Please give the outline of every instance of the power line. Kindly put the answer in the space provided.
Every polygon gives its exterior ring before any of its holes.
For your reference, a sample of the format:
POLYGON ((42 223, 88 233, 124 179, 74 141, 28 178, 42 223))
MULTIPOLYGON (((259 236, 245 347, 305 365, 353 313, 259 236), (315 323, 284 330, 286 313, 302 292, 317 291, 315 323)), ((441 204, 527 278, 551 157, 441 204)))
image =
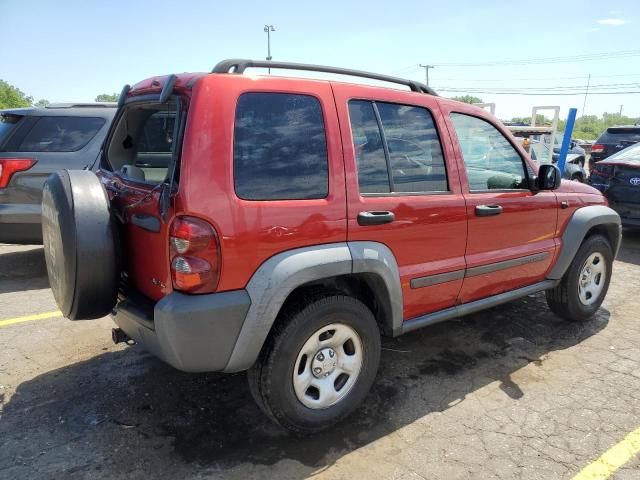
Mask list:
MULTIPOLYGON (((437 91, 442 91, 456 93, 479 94, 504 95, 544 96, 566 96, 585 95, 586 91, 576 92, 564 92, 560 93, 556 92, 536 92, 514 91, 491 91, 475 90, 461 89, 441 88, 433 87, 437 91)), ((595 92, 589 91, 588 95, 611 95, 634 94, 640 94, 640 90, 636 91, 623 91, 595 92)))
POLYGON ((571 93, 580 91, 599 91, 603 92, 614 91, 622 91, 636 88, 640 88, 640 82, 603 84, 590 85, 590 80, 587 81, 586 90, 584 84, 569 86, 537 87, 513 87, 509 86, 493 87, 474 87, 452 86, 440 86, 435 88, 442 90, 463 90, 471 92, 477 91, 488 92, 498 92, 506 90, 512 92, 522 92, 551 93, 555 92, 560 93, 571 93))
MULTIPOLYGON (((585 79, 585 75, 581 75, 579 76, 557 77, 535 77, 513 78, 485 79, 487 78, 479 79, 471 79, 464 76, 463 80, 477 82, 497 82, 520 81, 531 81, 554 80, 585 79)), ((624 74, 602 75, 592 75, 591 78, 602 78, 625 77, 640 77, 640 72, 635 74, 624 74)), ((438 78, 442 81, 455 81, 462 79, 459 77, 450 78, 438 78)))
POLYGON ((434 65, 445 67, 469 67, 492 66, 530 65, 537 64, 564 63, 572 63, 599 60, 605 60, 617 58, 623 58, 640 56, 640 50, 624 50, 622 51, 606 52, 568 56, 546 57, 511 60, 480 62, 471 62, 465 63, 447 62, 434 65))

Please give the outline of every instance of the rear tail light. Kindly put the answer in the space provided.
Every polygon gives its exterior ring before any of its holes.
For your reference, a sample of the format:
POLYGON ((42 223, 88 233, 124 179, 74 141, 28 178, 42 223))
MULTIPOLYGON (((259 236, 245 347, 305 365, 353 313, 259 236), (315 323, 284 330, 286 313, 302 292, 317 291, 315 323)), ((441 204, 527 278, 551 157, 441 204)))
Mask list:
POLYGON ((0 161, 0 188, 6 188, 8 185, 14 173, 25 171, 35 166, 36 160, 23 158, 2 158, 0 161))
POLYGON ((591 149, 591 153, 602 153, 604 150, 604 145, 600 144, 593 144, 591 149))
POLYGON ((175 218, 170 228, 170 252, 173 289, 189 293, 211 293, 215 291, 219 280, 220 266, 220 249, 218 237, 213 227, 205 221, 194 217, 181 216, 175 218))
POLYGON ((614 173, 614 167, 613 165, 605 164, 600 164, 596 163, 593 167, 592 174, 596 174, 601 176, 605 178, 609 178, 613 177, 614 173))

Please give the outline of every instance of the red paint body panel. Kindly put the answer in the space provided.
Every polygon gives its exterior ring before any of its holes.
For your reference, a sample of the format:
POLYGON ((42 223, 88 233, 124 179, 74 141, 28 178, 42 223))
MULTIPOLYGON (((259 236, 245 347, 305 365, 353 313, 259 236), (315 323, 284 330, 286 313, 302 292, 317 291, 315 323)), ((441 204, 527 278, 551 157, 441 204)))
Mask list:
POLYGON ((469 190, 464 161, 449 115, 454 111, 482 118, 496 127, 518 152, 530 171, 537 172, 537 165, 531 161, 513 135, 483 109, 443 99, 441 103, 454 147, 467 207, 468 231, 467 245, 465 257, 468 268, 495 263, 544 252, 550 253, 546 260, 503 269, 482 275, 465 277, 458 301, 460 303, 465 303, 538 282, 543 280, 555 257, 557 245, 554 239, 557 223, 558 201, 554 192, 540 192, 534 193, 528 190, 475 192, 469 190), (503 210, 500 215, 484 217, 475 216, 475 208, 479 205, 500 205, 503 210))
MULTIPOLYGON (((572 213, 580 206, 607 202, 595 189, 566 181, 557 192, 537 192, 522 191, 469 193, 464 163, 449 116, 453 111, 481 117, 497 127, 526 161, 531 171, 537 172, 537 166, 505 128, 483 109, 437 97, 400 90, 316 80, 225 74, 184 74, 178 76, 175 92, 190 100, 181 159, 181 178, 178 192, 173 201, 168 222, 162 224, 160 233, 152 233, 127 223, 122 230, 125 266, 131 282, 146 296, 158 300, 172 290, 169 265, 168 230, 173 216, 185 214, 201 218, 213 225, 220 239, 222 264, 218 292, 243 288, 260 265, 274 255, 291 249, 347 240, 381 242, 391 249, 399 266, 404 320, 541 281, 555 261, 561 242, 560 238, 572 213), (329 166, 329 194, 324 200, 246 201, 235 196, 233 178, 233 146, 234 120, 237 100, 244 92, 291 92, 312 95, 320 101, 325 121, 329 166), (372 196, 359 194, 356 162, 347 104, 350 99, 367 99, 426 107, 432 115, 440 137, 447 171, 449 191, 441 194, 372 196), (549 252, 547 259, 490 273, 421 288, 410 288, 412 279, 504 261, 541 252, 549 252), (394 212, 396 221, 386 225, 360 226, 356 219, 359 211, 386 210, 394 212), (504 213, 494 217, 476 217, 475 205, 501 204, 504 213), (569 208, 559 209, 560 201, 569 201, 569 208)), ((160 92, 168 77, 153 77, 134 85, 129 94, 135 96, 160 92)), ((117 205, 129 204, 148 193, 149 188, 130 184, 128 193, 113 200, 117 205)), ((157 195, 126 213, 158 214, 157 195)), ((101 172, 104 183, 122 182, 107 172, 101 172)))
POLYGON ((371 241, 383 243, 393 252, 399 267, 403 298, 403 318, 408 319, 454 305, 463 280, 454 281, 427 287, 412 289, 410 285, 412 279, 466 268, 464 257, 467 225, 464 199, 461 194, 457 167, 436 98, 422 94, 381 88, 335 83, 333 85, 343 139, 348 205, 348 240, 353 241, 371 241), (443 194, 376 196, 363 196, 359 193, 357 168, 349 117, 348 102, 352 99, 366 99, 410 105, 427 108, 431 113, 442 140, 443 152, 448 175, 450 192, 443 194), (395 214, 395 220, 389 224, 374 226, 362 226, 357 223, 358 212, 374 210, 391 211, 395 214))
POLYGON ((290 80, 273 77, 252 78, 247 75, 208 75, 199 80, 194 88, 185 135, 182 162, 183 167, 179 195, 183 201, 180 213, 199 216, 214 225, 220 238, 222 255, 222 266, 218 291, 243 288, 260 265, 273 255, 288 250, 317 244, 346 241, 346 208, 344 172, 340 134, 330 83, 310 80, 290 80), (233 139, 234 119, 237 100, 242 93, 255 91, 282 92, 312 95, 320 101, 325 121, 329 163, 329 194, 327 198, 316 200, 254 201, 242 200, 235 195, 232 171, 233 165, 233 139))

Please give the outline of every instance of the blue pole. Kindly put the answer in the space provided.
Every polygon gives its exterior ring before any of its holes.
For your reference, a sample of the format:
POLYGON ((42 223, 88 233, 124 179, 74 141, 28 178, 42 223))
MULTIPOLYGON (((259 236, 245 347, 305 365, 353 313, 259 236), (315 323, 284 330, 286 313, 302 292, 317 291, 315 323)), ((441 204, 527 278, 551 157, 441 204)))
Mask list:
POLYGON ((567 120, 563 139, 560 151, 557 166, 563 174, 566 161, 566 159, 569 149, 577 112, 577 108, 570 108, 567 120))

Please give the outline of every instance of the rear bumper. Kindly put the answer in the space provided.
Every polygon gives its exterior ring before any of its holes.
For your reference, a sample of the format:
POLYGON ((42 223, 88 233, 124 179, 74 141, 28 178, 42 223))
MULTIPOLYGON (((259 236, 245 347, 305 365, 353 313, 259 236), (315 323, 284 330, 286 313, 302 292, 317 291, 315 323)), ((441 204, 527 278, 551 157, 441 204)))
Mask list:
POLYGON ((128 298, 118 303, 112 315, 113 320, 127 335, 142 345, 153 354, 177 369, 188 372, 204 372, 224 370, 230 358, 251 303, 248 293, 244 290, 204 295, 187 295, 176 292, 171 293, 155 304, 147 300, 128 298))
POLYGON ((6 204, 0 203, 0 243, 33 244, 42 244, 41 215, 40 205, 30 204, 6 204))
POLYGON ((0 243, 34 243, 38 244, 42 243, 42 231, 40 209, 40 205, 16 203, 0 203, 0 243))

